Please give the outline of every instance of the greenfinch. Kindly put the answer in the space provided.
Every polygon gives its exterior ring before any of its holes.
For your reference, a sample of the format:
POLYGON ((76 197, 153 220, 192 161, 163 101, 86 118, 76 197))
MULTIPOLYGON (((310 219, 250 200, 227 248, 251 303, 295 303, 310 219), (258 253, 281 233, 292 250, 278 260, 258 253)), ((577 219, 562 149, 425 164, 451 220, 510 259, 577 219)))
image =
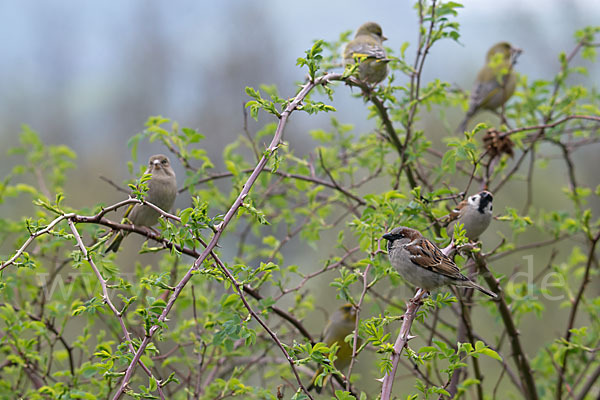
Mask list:
MULTIPOLYGON (((336 342, 339 347, 336 354, 337 358, 334 363, 335 367, 339 370, 342 370, 349 366, 352 356, 353 348, 352 344, 344 341, 347 336, 353 333, 355 327, 356 311, 355 307, 351 304, 345 304, 337 310, 331 315, 323 333, 322 342, 331 348, 336 342)), ((323 372, 323 368, 319 367, 314 375, 307 390, 315 389, 320 394, 322 387, 326 386, 329 377, 327 377, 319 384, 316 382, 319 375, 323 372)))
MULTIPOLYGON (((164 211, 169 211, 173 205, 177 194, 177 186, 175 173, 170 164, 168 157, 162 154, 154 155, 149 158, 148 167, 144 174, 152 174, 151 178, 147 183, 148 189, 145 200, 160 208, 164 211)), ((149 227, 157 223, 160 215, 157 211, 146 205, 137 204, 129 207, 124 216, 124 221, 128 221, 135 226, 144 226, 149 227)), ((107 247, 106 252, 111 251, 117 252, 121 242, 128 232, 118 231, 114 237, 110 245, 107 247)))
POLYGON ((513 46, 507 42, 500 42, 491 47, 487 52, 485 65, 481 69, 478 74, 472 91, 470 97, 468 110, 458 129, 460 133, 465 131, 469 120, 479 111, 483 109, 490 110, 495 110, 504 105, 513 94, 515 90, 517 81, 517 76, 513 69, 515 63, 522 50, 513 46))
POLYGON ((385 51, 383 47, 383 41, 388 39, 382 33, 382 28, 376 22, 367 22, 360 26, 356 33, 355 38, 346 45, 344 52, 344 65, 354 64, 358 58, 360 64, 358 68, 360 80, 374 85, 382 81, 386 76, 388 71, 387 64, 389 61, 386 57, 385 51))

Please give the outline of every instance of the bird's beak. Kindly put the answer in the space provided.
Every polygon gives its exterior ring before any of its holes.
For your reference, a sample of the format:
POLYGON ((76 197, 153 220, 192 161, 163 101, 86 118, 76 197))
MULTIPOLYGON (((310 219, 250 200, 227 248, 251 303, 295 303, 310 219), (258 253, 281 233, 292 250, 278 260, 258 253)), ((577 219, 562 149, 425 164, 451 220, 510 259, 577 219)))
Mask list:
POLYGON ((381 37, 382 41, 385 41, 389 39, 386 37, 386 36, 382 35, 381 37))
POLYGON ((387 233, 383 235, 382 238, 388 240, 392 240, 392 235, 391 233, 387 233))
POLYGON ((153 163, 153 167, 156 169, 160 169, 161 163, 159 160, 154 160, 153 163))

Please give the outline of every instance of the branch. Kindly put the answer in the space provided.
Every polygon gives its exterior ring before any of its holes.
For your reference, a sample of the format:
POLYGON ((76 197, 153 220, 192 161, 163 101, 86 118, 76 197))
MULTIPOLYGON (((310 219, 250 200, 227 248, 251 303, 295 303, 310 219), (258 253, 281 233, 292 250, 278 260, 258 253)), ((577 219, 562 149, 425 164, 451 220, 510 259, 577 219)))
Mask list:
MULTIPOLYGON (((59 223, 65 219, 75 217, 76 213, 70 213, 61 215, 53 220, 44 228, 30 234, 30 237, 25 242, 10 259, 0 265, 0 271, 12 264, 20 257, 31 243, 38 237, 48 233, 59 223)), ((103 215, 109 212, 131 203, 140 203, 140 201, 135 199, 128 199, 115 204, 109 207, 102 208, 101 211, 92 218, 101 219, 103 215)))
POLYGON ((382 379, 381 400, 390 400, 392 388, 402 350, 407 346, 409 340, 413 339, 415 336, 410 336, 410 329, 420 307, 422 298, 426 295, 426 291, 419 288, 414 296, 407 304, 406 312, 403 316, 403 320, 399 334, 394 345, 394 349, 390 359, 392 366, 390 372, 386 373, 382 379))
MULTIPOLYGON (((295 179, 309 182, 336 190, 356 201, 362 206, 367 205, 365 201, 359 197, 353 194, 348 190, 340 186, 336 183, 331 183, 325 180, 315 177, 278 171, 272 172, 272 174, 291 179, 295 179)), ((232 177, 234 173, 228 172, 224 172, 222 173, 214 174, 196 181, 196 184, 199 184, 218 179, 232 177)), ((254 171, 254 169, 241 170, 240 173, 250 173, 254 171)), ((186 191, 188 187, 185 187, 179 190, 179 193, 186 191)))
POLYGON ((484 278, 492 291, 499 295, 496 301, 500 315, 508 333, 511 345, 513 358, 518 370, 521 382, 521 389, 526 399, 531 400, 537 400, 538 397, 532 372, 529 362, 520 342, 519 333, 515 324, 509 307, 505 300, 503 291, 498 282, 488 268, 485 258, 480 253, 472 253, 478 268, 484 278))
MULTIPOLYGON (((118 321, 121 327, 129 349, 132 353, 136 351, 133 346, 133 342, 122 317, 122 313, 118 311, 112 302, 108 293, 107 283, 96 266, 85 246, 82 239, 73 222, 72 219, 66 219, 76 240, 78 246, 83 256, 88 262, 101 285, 104 301, 109 307, 118 321)), ((156 382, 158 392, 162 400, 165 399, 162 389, 161 382, 158 378, 154 377, 149 368, 140 360, 140 364, 148 376, 156 382)))
POLYGON ((484 256, 486 260, 490 263, 505 257, 514 253, 535 248, 539 248, 556 243, 561 242, 572 235, 567 234, 556 238, 538 242, 531 243, 524 245, 496 254, 494 254, 495 252, 502 244, 492 251, 488 253, 484 256))
POLYGON ((576 400, 584 400, 587 394, 597 383, 598 378, 600 378, 600 364, 593 372, 585 383, 579 394, 577 395, 576 400))
POLYGON ((120 186, 110 179, 101 175, 100 174, 99 178, 107 183, 118 191, 126 194, 129 195, 131 194, 131 191, 125 189, 120 186))

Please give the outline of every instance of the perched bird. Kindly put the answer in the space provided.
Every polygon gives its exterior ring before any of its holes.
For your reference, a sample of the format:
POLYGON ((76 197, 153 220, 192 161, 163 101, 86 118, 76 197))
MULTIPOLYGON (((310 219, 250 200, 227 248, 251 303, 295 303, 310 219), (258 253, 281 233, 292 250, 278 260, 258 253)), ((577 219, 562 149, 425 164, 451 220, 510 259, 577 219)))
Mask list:
POLYGON ((497 295, 480 286, 462 274, 454 262, 448 257, 433 243, 424 237, 419 231, 406 227, 397 227, 382 236, 387 242, 388 255, 392 265, 406 281, 413 285, 428 291, 433 290, 444 285, 451 285, 476 289, 491 297, 497 297, 497 295))
MULTIPOLYGON (((339 347, 334 365, 340 371, 349 366, 352 356, 353 349, 352 342, 348 343, 344 341, 345 337, 353 333, 355 327, 356 311, 352 304, 345 304, 337 310, 331 315, 323 333, 322 342, 329 347, 336 343, 339 347)), ((327 382, 329 377, 326 377, 320 385, 316 384, 317 377, 324 371, 320 366, 314 375, 308 388, 310 390, 315 389, 319 394, 327 382)))
POLYGON ((487 53, 485 64, 479 72, 475 81, 474 87, 471 93, 469 103, 469 107, 464 119, 459 126, 458 132, 465 132, 468 121, 479 111, 483 109, 494 110, 502 106, 513 94, 515 90, 517 81, 517 77, 513 69, 515 63, 522 50, 512 46, 507 42, 500 42, 491 47, 487 53))
POLYGON ((387 39, 382 33, 382 28, 376 22, 367 22, 360 26, 356 33, 355 38, 346 45, 344 52, 344 66, 355 63, 355 58, 366 57, 360 61, 359 69, 359 79, 370 84, 374 85, 382 81, 387 76, 387 65, 388 61, 382 42, 387 39))
MULTIPOLYGON (((169 211, 173 205, 177 192, 176 177, 169 160, 167 156, 161 154, 151 156, 148 163, 148 168, 144 174, 151 174, 152 178, 147 183, 148 189, 145 200, 160 208, 164 211, 169 211)), ((134 226, 144 226, 149 227, 157 223, 160 215, 157 211, 146 205, 135 204, 129 207, 124 216, 124 221, 129 220, 134 226)), ((111 243, 107 248, 105 252, 112 251, 117 252, 121 242, 128 232, 118 231, 111 243)))
POLYGON ((477 240, 482 233, 486 230, 490 223, 492 218, 492 205, 493 197, 491 193, 484 190, 467 198, 459 203, 455 209, 448 215, 446 219, 449 223, 447 230, 448 235, 452 236, 456 222, 462 223, 466 232, 465 236, 472 241, 477 240))

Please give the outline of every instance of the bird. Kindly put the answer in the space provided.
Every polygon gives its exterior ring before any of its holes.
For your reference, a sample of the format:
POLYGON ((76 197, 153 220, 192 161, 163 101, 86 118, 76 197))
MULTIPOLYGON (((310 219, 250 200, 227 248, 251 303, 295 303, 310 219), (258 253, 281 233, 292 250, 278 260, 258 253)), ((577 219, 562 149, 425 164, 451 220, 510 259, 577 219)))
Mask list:
POLYGON ((449 236, 453 236, 454 228, 457 222, 462 223, 466 232, 465 235, 470 241, 476 241, 479 237, 488 227, 492 219, 492 207, 493 195, 488 191, 484 190, 469 197, 461 202, 443 219, 449 223, 447 227, 447 232, 449 236))
MULTIPOLYGON (((151 179, 147 182, 148 190, 144 200, 148 202, 167 212, 173 207, 177 192, 177 188, 175 172, 172 168, 168 157, 162 154, 158 154, 150 157, 148 163, 148 167, 144 174, 152 174, 151 179)), ((123 221, 128 221, 135 226, 144 226, 149 227, 156 224, 160 215, 157 211, 146 205, 136 204, 129 207, 124 216, 123 221)), ((105 253, 112 251, 117 252, 121 242, 128 232, 119 230, 114 236, 111 243, 107 248, 105 253)))
POLYGON ((408 227, 400 226, 383 235, 382 238, 387 240, 387 246, 388 254, 391 264, 407 282, 429 292, 442 286, 447 285, 472 288, 476 289, 491 297, 496 298, 496 294, 480 286, 461 273, 456 264, 439 249, 434 243, 427 239, 418 231, 408 227))
POLYGON ((358 68, 360 80, 374 85, 382 81, 386 76, 388 71, 387 64, 390 60, 386 58, 386 53, 383 47, 383 41, 388 40, 382 33, 382 29, 380 25, 374 22, 367 22, 360 26, 356 33, 355 38, 348 43, 344 50, 344 66, 352 64, 356 62, 356 58, 365 58, 358 61, 360 64, 358 68))
POLYGON ((519 55, 522 53, 522 49, 514 47, 509 42, 499 42, 489 49, 486 55, 485 64, 478 73, 470 97, 468 110, 458 129, 459 134, 465 131, 469 120, 479 111, 483 109, 490 110, 495 110, 504 105, 513 94, 516 88, 517 78, 513 68, 519 55))
MULTIPOLYGON (((343 340, 348 336, 353 333, 355 327, 356 309, 352 304, 348 303, 342 306, 331 315, 323 332, 321 341, 331 348, 336 342, 339 347, 337 354, 337 358, 334 363, 335 367, 340 371, 349 366, 352 357, 353 347, 352 343, 348 343, 343 340)), ((323 368, 319 367, 315 373, 308 388, 310 390, 315 389, 319 394, 326 385, 329 377, 326 377, 318 386, 316 382, 319 375, 323 372, 323 368)))

